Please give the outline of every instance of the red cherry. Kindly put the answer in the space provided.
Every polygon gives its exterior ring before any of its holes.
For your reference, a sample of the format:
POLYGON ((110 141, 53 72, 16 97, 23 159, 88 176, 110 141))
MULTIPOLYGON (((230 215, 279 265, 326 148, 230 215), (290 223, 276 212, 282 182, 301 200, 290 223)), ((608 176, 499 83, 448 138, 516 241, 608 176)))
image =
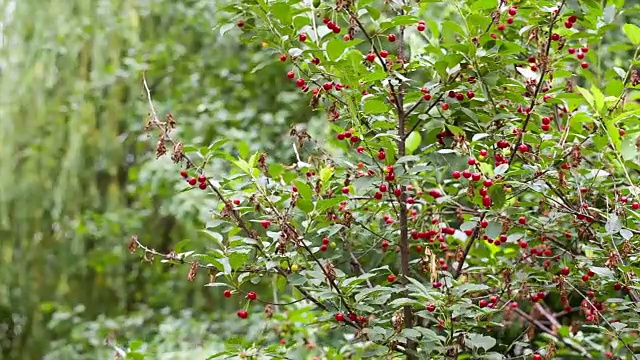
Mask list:
POLYGON ((252 300, 256 300, 257 298, 257 294, 253 291, 249 291, 247 294, 247 299, 252 300))
POLYGON ((446 110, 445 111, 449 109, 449 104, 447 103, 443 103, 441 106, 442 110, 446 110))
POLYGON ((499 24, 498 26, 498 30, 500 31, 504 31, 506 28, 507 27, 503 24, 499 24))
POLYGON ((492 206, 492 199, 488 196, 483 196, 482 201, 483 205, 488 208, 492 206))
POLYGON ((320 246, 319 250, 324 252, 328 250, 328 246, 325 244, 324 244, 320 246))
POLYGON ((567 50, 569 54, 574 54, 576 51, 576 49, 574 48, 568 48, 567 50))
POLYGON ((203 183, 207 181, 207 179, 205 175, 201 174, 198 177, 198 182, 203 183))
POLYGON ((542 360, 542 356, 541 355, 536 353, 536 354, 533 355, 533 360, 542 360))
POLYGON ((565 21, 564 24, 564 26, 568 29, 572 28, 573 27, 573 23, 569 21, 565 21))
POLYGON ((373 62, 375 59, 375 54, 373 53, 368 53, 366 56, 366 60, 370 62, 373 62))
POLYGON ((461 176, 461 172, 459 171, 453 171, 452 176, 455 179, 459 179, 461 176))
POLYGON ((476 164, 476 159, 474 158, 469 158, 467 162, 468 164, 468 165, 472 166, 476 164))
POLYGON ((205 190, 207 187, 207 183, 205 182, 201 182, 200 184, 199 182, 199 187, 201 190, 205 190))
POLYGON ((585 46, 581 48, 581 50, 583 53, 587 53, 589 50, 590 49, 586 46, 585 46))
POLYGON ((570 271, 571 270, 567 267, 563 267, 561 270, 561 274, 565 276, 569 275, 570 271))
POLYGON ((270 225, 270 221, 268 220, 262 220, 260 223, 263 228, 268 228, 270 225))
POLYGON ((336 313, 338 314, 335 314, 335 320, 338 322, 343 322, 345 319, 344 314, 340 313, 336 313))
POLYGON ((528 146, 525 144, 520 144, 518 150, 519 148, 519 151, 524 153, 528 151, 528 146))
POLYGON ((472 99, 475 95, 473 91, 468 91, 467 93, 467 97, 470 99, 472 99))
POLYGON ((460 101, 464 100, 464 95, 462 93, 458 93, 456 94, 456 98, 459 102, 460 101))
POLYGON ((287 56, 288 55, 284 54, 280 56, 280 60, 281 62, 285 62, 287 60, 287 56))
POLYGON ((384 151, 380 151, 378 154, 378 159, 380 160, 384 160, 386 157, 386 153, 384 151))
POLYGON ((234 205, 240 205, 241 202, 240 199, 234 199, 233 201, 234 205))
POLYGON ((386 58, 389 54, 387 50, 381 50, 380 53, 379 53, 382 58, 386 58))
POLYGON ((427 93, 427 95, 426 93, 423 97, 423 99, 427 101, 431 100, 432 96, 432 95, 427 93))
POLYGON ((435 305, 430 303, 431 304, 427 304, 426 309, 427 311, 431 312, 435 311, 435 305))
POLYGON ((560 39, 560 35, 556 33, 554 33, 553 35, 552 33, 551 39, 554 41, 558 41, 560 39))
POLYGON ((229 289, 225 290, 224 289, 223 295, 224 297, 229 298, 233 295, 232 294, 231 290, 227 290, 229 289))
POLYGON ((514 20, 514 19, 513 17, 509 17, 508 19, 507 17, 507 23, 509 24, 513 24, 514 20))
POLYGON ((589 278, 588 274, 584 274, 583 276, 582 274, 582 280, 585 282, 589 281, 590 277, 589 278))
POLYGON ((396 35, 394 34, 389 34, 388 37, 388 41, 391 42, 395 42, 396 40, 396 35))
POLYGON ((573 23, 575 23, 577 20, 577 16, 573 15, 572 15, 568 17, 567 21, 573 23))
POLYGON ((488 154, 488 151, 486 149, 482 149, 479 151, 479 155, 481 156, 485 156, 485 158, 488 154))
POLYGON ((187 178, 188 174, 186 170, 181 170, 180 173, 181 177, 186 178, 187 178))
POLYGON ((514 16, 515 16, 517 12, 517 8, 515 7, 510 7, 508 11, 509 15, 514 16))
POLYGON ((589 66, 590 65, 586 62, 583 62, 582 61, 581 66, 583 69, 587 69, 589 66))
POLYGON ((349 187, 343 187, 342 189, 342 193, 344 194, 348 194, 350 190, 349 187))
POLYGON ((615 283, 614 285, 614 289, 617 291, 621 290, 622 288, 622 284, 618 283, 615 283))
POLYGON ((395 275, 391 274, 389 276, 388 274, 387 281, 390 282, 395 282, 396 278, 395 275))
POLYGON ((238 310, 237 315, 238 317, 242 319, 246 319, 248 316, 248 312, 245 310, 238 310))
POLYGON ((300 34, 299 35, 299 41, 304 42, 307 40, 307 35, 304 33, 300 34))
POLYGON ((525 225, 526 223, 526 217, 522 216, 518 218, 518 223, 522 225, 525 225))
POLYGON ((577 59, 581 59, 580 60, 584 59, 585 56, 584 53, 580 52, 576 54, 577 59))
POLYGON ((301 78, 300 78, 296 80, 296 86, 301 88, 302 87, 305 85, 305 80, 301 78))
POLYGON ((425 28, 426 28, 424 24, 418 24, 417 29, 417 30, 421 32, 425 30, 425 28))
POLYGON ((194 177, 192 177, 188 179, 188 183, 193 186, 197 183, 197 179, 194 177))
POLYGON ((295 75, 294 71, 289 71, 287 74, 287 78, 292 79, 296 76, 295 75))
POLYGON ((384 195, 380 192, 376 192, 374 195, 374 198, 377 200, 381 200, 383 196, 384 195))
POLYGON ((487 300, 483 299, 481 299, 478 304, 480 308, 483 308, 487 306, 488 304, 487 300))

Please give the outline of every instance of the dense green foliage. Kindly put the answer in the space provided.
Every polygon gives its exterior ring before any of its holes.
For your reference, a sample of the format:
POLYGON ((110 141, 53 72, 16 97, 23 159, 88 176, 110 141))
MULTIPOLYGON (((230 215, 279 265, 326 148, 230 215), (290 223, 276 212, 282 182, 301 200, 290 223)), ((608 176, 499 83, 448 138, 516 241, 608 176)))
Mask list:
POLYGON ((0 344, 2 358, 91 359, 112 357, 118 351, 130 358, 187 359, 221 356, 264 358, 488 358, 638 358, 638 231, 640 192, 638 79, 640 39, 640 7, 630 1, 463 1, 256 1, 78 0, 41 2, 0 0, 4 13, 0 54, 0 237, 0 344), (181 168, 197 183, 193 188, 180 177, 181 168), (465 180, 464 170, 479 174, 478 181, 465 180), (170 112, 177 123, 175 130, 164 123, 170 112), (174 141, 184 143, 183 152, 173 150, 174 141))

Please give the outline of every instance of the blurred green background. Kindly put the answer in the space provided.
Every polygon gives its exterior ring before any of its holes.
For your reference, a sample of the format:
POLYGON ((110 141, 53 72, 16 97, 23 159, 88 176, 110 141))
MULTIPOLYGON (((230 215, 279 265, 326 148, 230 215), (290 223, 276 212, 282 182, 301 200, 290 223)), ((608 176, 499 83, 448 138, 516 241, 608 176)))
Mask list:
MULTIPOLYGON (((233 25, 237 19, 226 17, 218 11, 225 1, 161 0, 0 0, 0 359, 90 359, 113 358, 113 349, 105 345, 105 338, 113 336, 122 345, 136 338, 150 345, 154 359, 204 358, 222 349, 222 335, 252 328, 234 321, 238 303, 222 300, 221 289, 202 287, 209 280, 202 274, 194 283, 186 282, 188 268, 141 264, 140 254, 130 254, 127 245, 130 235, 138 234, 142 242, 162 252, 206 247, 206 240, 200 232, 214 203, 200 192, 179 192, 184 187, 176 165, 167 157, 155 160, 155 137, 143 131, 149 109, 140 79, 145 70, 159 115, 172 112, 178 123, 175 136, 197 147, 225 137, 230 154, 240 149, 267 150, 272 161, 293 162, 293 151, 283 144, 292 125, 304 126, 315 136, 327 131, 326 120, 308 108, 309 98, 284 77, 289 68, 273 49, 263 48, 259 40, 241 43, 242 31, 233 25), (216 27, 223 23, 231 24, 220 31, 216 27)), ((608 56, 599 60, 602 67, 626 66, 631 50, 626 47, 599 52, 608 56)), ((448 16, 441 8, 429 15, 434 19, 448 16)), ((622 17, 637 18, 637 5, 622 17)), ((606 43, 615 44, 618 39, 606 37, 606 43)))
MULTIPOLYGON (((142 131, 149 111, 140 76, 145 69, 159 114, 173 113, 179 124, 174 136, 197 146, 225 137, 254 150, 268 149, 271 157, 288 161, 292 150, 279 146, 292 123, 309 121, 312 117, 307 100, 284 75, 288 70, 273 50, 263 50, 259 41, 249 48, 238 41, 241 31, 234 26, 225 33, 213 28, 223 22, 236 22, 220 16, 213 1, 129 0, 0 0, 1 45, 0 55, 0 359, 92 359, 113 357, 113 350, 102 343, 112 329, 120 341, 165 339, 156 352, 175 359, 178 350, 205 346, 210 356, 218 343, 215 335, 225 314, 235 315, 237 304, 221 301, 221 289, 202 287, 208 280, 203 274, 193 283, 186 282, 187 268, 143 264, 140 253, 131 255, 126 247, 130 236, 137 233, 145 244, 161 251, 201 246, 205 240, 200 232, 213 204, 199 192, 179 192, 184 186, 177 166, 167 157, 155 161, 155 136, 142 131)), ((185 358, 203 358, 202 354, 184 353, 185 358)))

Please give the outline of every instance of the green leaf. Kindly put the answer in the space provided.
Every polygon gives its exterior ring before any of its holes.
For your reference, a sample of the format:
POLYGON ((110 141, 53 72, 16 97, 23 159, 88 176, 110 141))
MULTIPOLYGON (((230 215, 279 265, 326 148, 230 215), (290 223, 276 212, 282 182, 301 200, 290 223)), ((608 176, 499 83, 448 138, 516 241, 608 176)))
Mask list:
POLYGON ((227 275, 231 274, 232 270, 232 268, 230 264, 229 259, 225 257, 221 257, 223 258, 212 259, 214 258, 209 258, 209 259, 214 266, 225 275, 227 275))
POLYGON ((640 44, 640 27, 637 26, 633 24, 625 24, 623 27, 623 31, 634 45, 636 45, 640 44))
POLYGON ((336 61, 345 51, 349 47, 349 43, 342 39, 336 38, 332 38, 327 44, 326 49, 328 58, 332 61, 336 61))
POLYGON ((367 114, 378 114, 385 113, 389 111, 389 106, 384 102, 380 100, 373 98, 368 98, 364 100, 364 113, 367 114))
POLYGON ((477 1, 473 1, 473 3, 470 7, 471 10, 475 12, 475 11, 496 8, 496 1, 492 0, 475 0, 477 1))
POLYGON ((474 333, 468 333, 466 339, 470 347, 477 349, 481 349, 488 350, 492 348, 497 344, 496 340, 492 337, 474 333))
POLYGON ((422 137, 418 131, 414 131, 409 135, 405 141, 406 151, 408 154, 412 154, 420 145, 422 141, 422 137))
POLYGON ((300 180, 295 180, 294 183, 302 199, 312 200, 312 190, 310 186, 307 183, 300 180))
POLYGON ((287 25, 291 23, 292 18, 291 13, 291 6, 284 2, 275 2, 271 7, 271 15, 278 20, 287 25))
POLYGON ((614 119, 610 118, 607 118, 604 120, 607 133, 610 141, 616 150, 619 154, 622 150, 622 143, 618 127, 617 127, 614 119))
POLYGON ((594 97, 594 102, 596 111, 600 113, 603 111, 605 100, 604 94, 595 86, 596 85, 592 86, 590 90, 594 97))
POLYGON ((595 101, 594 97, 589 90, 586 89, 578 86, 575 87, 578 89, 578 90, 583 96, 587 102, 593 109, 597 111, 597 110, 595 107, 595 101))
POLYGON ((590 270, 594 272, 596 275, 606 277, 613 277, 615 276, 615 272, 610 269, 606 267, 591 267, 590 270))
POLYGON ((296 203, 297 207, 303 211, 304 213, 308 214, 312 212, 314 207, 313 202, 307 199, 298 199, 296 203))
POLYGON ((422 334, 418 331, 414 329, 408 328, 406 328, 402 330, 401 335, 411 340, 416 340, 420 338, 422 334))

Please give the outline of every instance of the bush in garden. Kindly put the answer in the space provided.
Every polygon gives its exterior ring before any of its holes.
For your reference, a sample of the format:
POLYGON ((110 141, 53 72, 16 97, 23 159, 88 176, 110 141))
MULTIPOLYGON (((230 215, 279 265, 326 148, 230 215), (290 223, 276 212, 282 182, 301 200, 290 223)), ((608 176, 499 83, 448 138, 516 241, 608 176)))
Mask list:
POLYGON ((268 148, 252 154, 245 148, 232 155, 219 150, 225 139, 199 149, 183 143, 172 134, 177 122, 171 114, 160 120, 145 82, 151 113, 148 127, 158 134, 157 156, 168 155, 180 166, 186 189, 216 198, 220 202, 204 232, 212 240, 207 248, 165 255, 144 246, 144 236, 133 237, 129 247, 163 258, 165 262, 189 264, 188 280, 207 271, 211 287, 237 306, 238 319, 266 329, 254 337, 234 337, 220 356, 237 355, 244 358, 330 358, 487 359, 640 358, 638 344, 637 225, 640 197, 637 135, 640 107, 632 101, 640 80, 636 69, 640 47, 640 28, 632 24, 617 27, 624 1, 609 1, 604 8, 594 1, 524 1, 517 4, 491 0, 467 1, 257 1, 235 1, 226 8, 236 19, 220 28, 226 35, 263 43, 264 50, 291 68, 281 78, 308 94, 309 107, 325 112, 329 137, 306 132, 302 125, 289 129, 291 143, 273 145, 293 147, 297 156, 284 164, 271 160, 268 148), (235 166, 230 174, 220 174, 208 165, 211 159, 224 159, 235 166), (269 292, 255 290, 261 282, 273 288, 269 292), (616 45, 601 41, 622 34, 616 45), (622 61, 611 56, 622 51, 622 61))

